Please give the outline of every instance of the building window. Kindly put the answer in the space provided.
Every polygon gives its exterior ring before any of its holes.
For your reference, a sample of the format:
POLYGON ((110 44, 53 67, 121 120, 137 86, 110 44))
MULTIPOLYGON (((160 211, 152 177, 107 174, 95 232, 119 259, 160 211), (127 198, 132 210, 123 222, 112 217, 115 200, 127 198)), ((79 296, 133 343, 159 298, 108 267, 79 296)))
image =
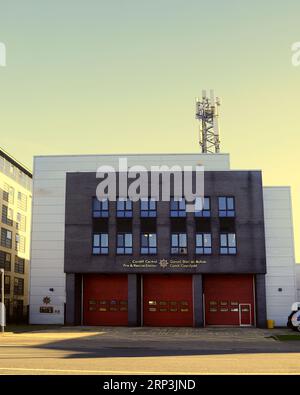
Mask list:
POLYGON ((187 234, 185 233, 172 233, 171 236, 171 254, 187 254, 187 234))
POLYGON ((23 300, 14 300, 13 303, 13 314, 18 317, 21 317, 23 314, 24 305, 23 304, 23 300))
POLYGON ((211 234, 209 233, 197 233, 196 236, 196 254, 207 255, 211 254, 212 252, 212 243, 211 234))
POLYGON ((143 217, 150 217, 152 218, 157 216, 157 205, 156 201, 152 199, 142 198, 140 201, 140 216, 143 217))
POLYGON ((5 275, 4 280, 4 293, 6 294, 10 294, 10 288, 11 288, 10 284, 11 284, 10 280, 10 276, 5 275))
POLYGON ((23 193, 19 191, 17 195, 17 207, 22 210, 25 211, 27 210, 27 196, 23 193))
POLYGON ((155 233, 142 233, 141 236, 141 254, 157 254, 157 238, 155 233))
POLYGON ((236 237, 235 233, 221 233, 220 236, 220 253, 223 254, 227 255, 231 254, 232 255, 236 254, 237 250, 236 243, 236 237))
POLYGON ((26 231, 26 216, 21 214, 21 213, 18 212, 17 215, 16 224, 16 228, 21 231, 24 232, 26 231))
POLYGON ((17 234, 15 236, 15 250, 19 252, 24 253, 25 251, 25 237, 21 235, 17 234))
POLYGON ((117 254, 132 254, 132 233, 117 233, 117 254))
POLYGON ((93 234, 93 254, 97 254, 95 255, 102 254, 108 254, 108 234, 106 233, 99 233, 97 234, 93 234))
POLYGON ((14 280, 14 295, 24 295, 24 279, 15 277, 14 280))
POLYGON ((1 246, 8 248, 12 248, 12 232, 4 228, 1 228, 1 246))
POLYGON ((211 215, 211 209, 210 198, 208 197, 201 198, 197 197, 195 200, 195 216, 198 217, 210 217, 211 215))
POLYGON ((132 201, 129 199, 123 199, 119 198, 117 201, 117 217, 121 218, 125 217, 126 218, 131 218, 132 216, 132 201))
POLYGON ((24 274, 25 270, 25 259, 21 258, 17 256, 15 256, 15 273, 24 274))
POLYGON ((182 198, 179 200, 175 200, 175 198, 171 198, 170 205, 170 216, 173 217, 185 217, 186 215, 186 203, 184 198, 182 198))
POLYGON ((5 271, 11 271, 11 254, 3 251, 0 251, 0 268, 4 268, 5 271))
POLYGON ((219 217, 234 217, 235 215, 235 202, 234 197, 219 197, 219 217))
POLYGON ((107 218, 109 215, 109 204, 108 199, 104 199, 99 201, 97 197, 94 197, 93 200, 93 218, 107 218))
POLYGON ((4 185, 3 192, 3 200, 9 203, 14 203, 14 188, 5 183, 4 185))
POLYGON ((8 225, 11 226, 13 225, 13 211, 12 209, 7 207, 8 206, 3 205, 2 208, 2 221, 3 223, 8 225))

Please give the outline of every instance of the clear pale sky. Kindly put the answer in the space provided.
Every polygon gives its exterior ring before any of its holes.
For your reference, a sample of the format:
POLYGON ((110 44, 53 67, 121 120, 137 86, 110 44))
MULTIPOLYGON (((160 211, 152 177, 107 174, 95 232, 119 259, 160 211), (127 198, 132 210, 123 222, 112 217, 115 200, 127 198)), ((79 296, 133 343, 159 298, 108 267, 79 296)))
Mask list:
POLYGON ((230 153, 232 169, 263 169, 264 185, 292 185, 297 261, 300 261, 300 204, 299 167, 300 67, 293 67, 291 61, 291 44, 300 40, 300 0, 217 0, 213 2, 198 0, 54 0, 50 1, 30 0, 0 0, 0 41, 7 46, 7 68, 0 67, 0 110, 1 146, 31 168, 33 155, 54 154, 177 152, 198 152, 197 137, 197 124, 194 118, 194 98, 200 95, 203 88, 213 88, 222 99, 221 114, 221 151, 230 153))

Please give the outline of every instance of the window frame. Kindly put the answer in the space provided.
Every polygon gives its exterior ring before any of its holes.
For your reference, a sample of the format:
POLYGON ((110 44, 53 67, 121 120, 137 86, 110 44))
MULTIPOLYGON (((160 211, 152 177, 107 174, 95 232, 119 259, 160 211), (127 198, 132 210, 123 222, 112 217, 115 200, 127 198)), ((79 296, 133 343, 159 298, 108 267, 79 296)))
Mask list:
POLYGON ((92 202, 92 218, 108 218, 109 216, 109 201, 106 197, 106 199, 98 200, 98 198, 97 197, 93 197, 92 202), (95 201, 99 206, 99 208, 95 208, 95 201), (103 208, 103 204, 107 206, 107 208, 103 208), (99 213, 99 215, 94 215, 97 213, 99 213))
POLYGON ((10 232, 10 230, 3 227, 1 227, 1 238, 0 242, 1 246, 7 248, 11 249, 12 247, 12 239, 13 235, 11 230, 10 232), (2 232, 6 232, 5 239, 5 241, 4 238, 5 237, 2 237, 2 232), (3 239, 5 243, 6 244, 2 244, 2 239, 3 239), (11 241, 7 244, 7 240, 11 241), (8 234, 10 234, 10 237, 7 237, 8 234))
POLYGON ((13 294, 17 296, 24 296, 24 278, 14 277, 14 281, 13 294), (17 280, 17 285, 16 283, 17 280))
POLYGON ((25 259, 23 258, 21 258, 17 256, 15 256, 14 271, 14 273, 23 274, 25 274, 25 259), (22 267, 23 269, 21 272, 19 269, 19 267, 22 267), (20 259, 21 261, 21 262, 19 261, 20 259), (17 269, 18 267, 18 271, 17 269))
POLYGON ((237 242, 236 233, 230 232, 223 232, 219 234, 221 235, 220 236, 219 240, 220 244, 220 249, 219 251, 220 255, 236 255, 237 253, 237 242), (235 240, 234 246, 230 246, 229 239, 230 235, 231 236, 234 235, 234 242, 235 240), (222 244, 222 237, 226 236, 226 245, 222 244))
MULTIPOLYGON (((203 209, 201 210, 196 210, 195 208, 194 216, 196 217, 205 218, 210 218, 211 216, 211 197, 207 196, 204 196, 203 209), (205 203, 208 202, 208 204, 209 208, 205 208, 205 203)), ((196 209, 197 202, 196 204, 196 199, 197 199, 202 199, 198 197, 198 198, 196 196, 195 203, 195 207, 196 209)))
POLYGON ((188 251, 188 240, 187 233, 181 232, 173 232, 171 233, 170 248, 171 246, 170 251, 171 255, 187 255, 188 251), (180 238, 181 236, 185 236, 185 244, 183 245, 181 245, 180 238), (173 238, 176 237, 178 245, 173 245, 173 238), (186 252, 180 252, 181 247, 186 249, 186 252))
POLYGON ((6 183, 4 183, 4 186, 2 192, 2 197, 5 202, 9 203, 14 204, 14 201, 15 191, 14 187, 13 187, 6 183))
POLYGON ((204 232, 196 232, 195 235, 195 254, 198 255, 212 255, 212 233, 204 232), (205 237, 208 236, 209 236, 210 240, 210 246, 205 246, 205 237), (201 235, 202 245, 198 245, 197 242, 197 238, 201 235))
POLYGON ((16 233, 15 236, 15 251, 23 253, 25 253, 26 244, 26 240, 25 236, 22 235, 18 233, 16 233), (18 239, 20 240, 17 240, 18 239))
POLYGON ((13 220, 14 214, 13 209, 9 207, 4 204, 2 206, 2 214, 1 212, 2 223, 9 226, 13 226, 13 220), (8 214, 10 213, 11 215, 8 214), (9 218, 10 217, 12 218, 9 218))
POLYGON ((127 199, 123 198, 118 198, 116 202, 116 217, 119 218, 132 218, 133 216, 133 203, 128 197, 127 199), (124 208, 121 209, 117 207, 122 203, 124 204, 124 208), (131 206, 128 209, 127 205, 131 206), (122 214, 124 215, 121 215, 122 214))
POLYGON ((218 199, 218 214, 220 218, 234 218, 236 215, 236 206, 235 197, 233 196, 219 196, 218 199), (221 199, 225 199, 225 207, 224 209, 220 207, 220 201, 221 199), (229 207, 228 203, 229 199, 232 200, 233 204, 233 209, 227 207, 229 207))
POLYGON ((141 255, 156 255, 157 253, 157 233, 147 232, 142 232, 140 236, 140 251, 141 255), (153 235, 155 238, 155 246, 150 246, 150 242, 149 244, 150 239, 153 235), (148 240, 147 246, 143 247, 143 236, 146 236, 146 240, 148 240), (145 249, 144 251, 142 250, 145 249))
POLYGON ((20 191, 18 191, 17 194, 17 208, 18 208, 24 211, 27 211, 27 195, 24 193, 20 191))
POLYGON ((16 221, 16 229, 22 232, 26 232, 26 215, 23 214, 19 212, 17 212, 16 221))
POLYGON ((133 234, 129 232, 117 232, 116 237, 117 237, 116 244, 116 254, 119 255, 132 255, 133 253, 133 234), (130 244, 131 244, 130 246, 126 246, 126 236, 130 236, 131 241, 130 244), (122 236, 123 240, 123 246, 119 246, 119 236, 122 236), (120 250, 122 249, 123 251, 120 250))
POLYGON ((140 217, 143 218, 156 218, 157 216, 157 201, 153 199, 149 198, 141 198, 140 201, 140 217), (143 209, 142 206, 143 203, 146 203, 147 207, 146 209, 143 209), (152 204, 153 202, 155 207, 154 209, 150 207, 151 202, 152 204))
POLYGON ((186 216, 186 201, 184 197, 183 197, 178 200, 178 198, 177 197, 175 201, 175 197, 171 197, 170 202, 170 217, 175 218, 185 218, 186 216), (180 207, 181 203, 184 203, 184 208, 180 207))
POLYGON ((12 259, 12 254, 8 252, 1 250, 0 251, 0 255, 1 257, 0 262, 3 263, 4 267, 4 270, 10 272, 11 270, 11 264, 12 262, 11 257, 12 259), (7 256, 9 256, 9 260, 7 260, 7 256))
POLYGON ((93 232, 92 237, 92 255, 108 255, 109 253, 109 234, 106 232, 93 232), (103 238, 106 237, 107 239, 107 245, 102 245, 102 238, 103 238), (95 241, 95 237, 98 236, 99 236, 99 245, 96 245, 95 241), (99 252, 94 251, 99 248, 99 252))

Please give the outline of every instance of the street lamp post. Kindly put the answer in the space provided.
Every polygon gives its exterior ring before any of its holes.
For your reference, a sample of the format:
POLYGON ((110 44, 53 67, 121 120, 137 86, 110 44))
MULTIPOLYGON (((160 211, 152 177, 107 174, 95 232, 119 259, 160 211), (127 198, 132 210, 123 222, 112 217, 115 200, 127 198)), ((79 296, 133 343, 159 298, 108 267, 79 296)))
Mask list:
POLYGON ((1 330, 2 334, 4 332, 5 322, 5 311, 4 294, 4 269, 2 268, 0 269, 1 277, 1 300, 2 304, 1 313, 0 321, 1 325, 1 330))

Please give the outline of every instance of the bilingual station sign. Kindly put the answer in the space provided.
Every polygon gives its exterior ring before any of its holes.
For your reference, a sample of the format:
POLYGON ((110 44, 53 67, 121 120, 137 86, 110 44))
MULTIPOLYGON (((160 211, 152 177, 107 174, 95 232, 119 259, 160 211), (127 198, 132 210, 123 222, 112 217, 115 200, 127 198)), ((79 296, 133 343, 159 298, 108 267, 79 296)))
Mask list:
POLYGON ((142 259, 134 260, 135 259, 123 264, 123 268, 160 268, 164 269, 168 268, 173 269, 196 269, 199 265, 207 263, 207 261, 198 259, 191 260, 183 259, 142 259))

